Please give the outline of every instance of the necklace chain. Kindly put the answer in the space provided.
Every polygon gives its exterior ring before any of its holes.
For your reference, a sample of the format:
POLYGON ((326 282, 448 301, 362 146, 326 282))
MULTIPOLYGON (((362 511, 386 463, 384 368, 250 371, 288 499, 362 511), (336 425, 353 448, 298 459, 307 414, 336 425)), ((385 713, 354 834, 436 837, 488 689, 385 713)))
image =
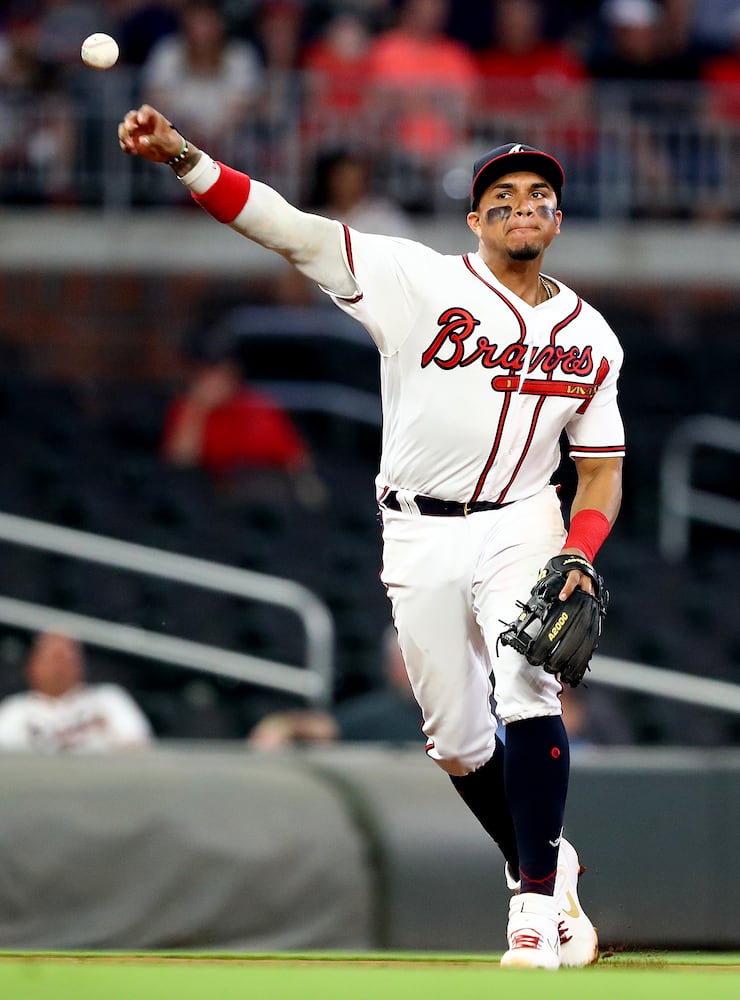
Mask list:
POLYGON ((553 293, 550 283, 546 280, 542 274, 540 274, 539 277, 542 285, 546 293, 548 299, 552 299, 553 293))

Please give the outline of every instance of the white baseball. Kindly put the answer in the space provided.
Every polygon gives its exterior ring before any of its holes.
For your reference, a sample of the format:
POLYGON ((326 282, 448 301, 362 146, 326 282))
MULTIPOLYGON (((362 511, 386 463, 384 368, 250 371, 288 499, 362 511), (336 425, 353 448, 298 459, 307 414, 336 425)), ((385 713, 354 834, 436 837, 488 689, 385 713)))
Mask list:
POLYGON ((81 59, 88 67, 98 70, 106 70, 110 68, 117 62, 119 55, 119 47, 114 38, 104 33, 94 33, 85 39, 81 48, 81 59))

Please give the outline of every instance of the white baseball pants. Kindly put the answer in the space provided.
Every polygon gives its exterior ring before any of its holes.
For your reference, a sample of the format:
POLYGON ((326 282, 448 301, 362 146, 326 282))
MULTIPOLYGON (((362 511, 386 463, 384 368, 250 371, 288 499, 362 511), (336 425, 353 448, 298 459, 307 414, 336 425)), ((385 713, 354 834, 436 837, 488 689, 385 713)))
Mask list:
POLYGON ((529 718, 561 714, 560 682, 540 667, 534 667, 510 647, 496 644, 499 633, 519 614, 515 602, 526 598, 546 561, 561 550, 566 534, 556 490, 550 485, 537 494, 496 511, 484 511, 458 517, 420 515, 411 495, 400 490, 407 511, 383 510, 383 565, 381 576, 392 605, 393 616, 412 689, 422 711, 429 756, 450 774, 462 775, 485 764, 494 751, 497 721, 491 707, 491 694, 495 697, 497 714, 504 724, 529 718))

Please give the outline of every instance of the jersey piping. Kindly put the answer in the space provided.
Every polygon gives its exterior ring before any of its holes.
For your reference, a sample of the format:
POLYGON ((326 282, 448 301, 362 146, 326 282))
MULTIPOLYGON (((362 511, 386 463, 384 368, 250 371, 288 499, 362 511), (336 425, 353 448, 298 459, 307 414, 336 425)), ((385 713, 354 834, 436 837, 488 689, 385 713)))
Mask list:
MULTIPOLYGON (((530 450, 545 400, 549 396, 571 396, 582 393, 584 400, 577 412, 583 414, 610 370, 609 362, 603 358, 591 387, 578 381, 554 380, 554 371, 548 371, 544 379, 529 378, 524 370, 520 375, 496 376, 492 381, 492 389, 506 393, 504 399, 492 448, 470 500, 474 502, 479 498, 500 446, 512 394, 517 392, 540 397, 536 404, 526 439, 509 480, 497 496, 495 502, 502 503, 513 486, 530 450)), ((517 309, 500 291, 477 272, 465 253, 463 260, 466 267, 473 275, 500 298, 515 315, 519 324, 520 336, 518 343, 523 343, 526 335, 526 323, 517 309)), ((578 318, 584 308, 581 297, 577 296, 576 304, 570 314, 555 324, 550 333, 549 345, 554 348, 558 334, 578 318)), ((572 447, 569 452, 573 457, 623 453, 625 447, 621 445, 601 447, 572 447)), ((535 352, 531 358, 532 370, 537 367, 538 357, 535 352)))
MULTIPOLYGON (((348 224, 342 224, 344 238, 344 242, 347 264, 352 276, 356 279, 353 254, 349 229, 348 224)), ((351 297, 345 297, 338 296, 336 297, 349 304, 354 304, 362 300, 363 296, 362 291, 356 295, 351 297)))
MULTIPOLYGON (((553 372, 549 372, 545 380, 537 380, 527 379, 525 373, 521 373, 523 381, 521 392, 526 392, 529 386, 534 383, 540 391, 540 398, 536 404, 528 435, 512 474, 508 482, 496 499, 497 503, 502 503, 515 481, 528 453, 533 440, 537 424, 548 392, 543 392, 542 389, 549 389, 552 384, 553 372)), ((554 345, 558 333, 578 317, 582 309, 582 300, 578 297, 576 305, 570 315, 566 317, 553 327, 550 336, 550 344, 554 345)), ((495 389, 497 379, 493 379, 495 389)), ((511 397, 507 395, 507 400, 511 397)))
MULTIPOLYGON (((476 502, 481 494, 485 481, 492 467, 502 439, 504 426, 509 408, 512 390, 507 390, 503 403, 492 447, 481 474, 469 502, 476 502)), ((469 260, 469 255, 465 254, 462 259, 465 266, 470 272, 489 289, 496 294, 499 298, 513 313, 519 325, 520 335, 517 344, 524 344, 526 333, 526 323, 516 307, 494 286, 479 275, 469 260)))
POLYGON ((568 452, 572 456, 589 456, 607 454, 612 454, 623 455, 625 452, 625 445, 593 446, 579 446, 571 445, 568 452))

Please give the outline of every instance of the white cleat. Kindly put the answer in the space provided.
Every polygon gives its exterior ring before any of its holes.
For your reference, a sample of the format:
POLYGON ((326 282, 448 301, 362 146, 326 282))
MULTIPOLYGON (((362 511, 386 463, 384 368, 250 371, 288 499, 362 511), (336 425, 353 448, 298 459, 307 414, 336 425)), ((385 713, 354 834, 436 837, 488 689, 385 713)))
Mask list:
POLYGON ((560 965, 560 939, 558 926, 560 918, 558 905, 554 897, 531 893, 521 893, 511 897, 507 930, 508 949, 501 958, 500 966, 514 968, 534 968, 556 970, 560 965))
POLYGON ((561 838, 554 895, 559 911, 560 965, 564 967, 583 967, 598 961, 598 938, 596 929, 581 907, 577 891, 578 877, 584 869, 580 864, 576 850, 565 838, 561 838))

